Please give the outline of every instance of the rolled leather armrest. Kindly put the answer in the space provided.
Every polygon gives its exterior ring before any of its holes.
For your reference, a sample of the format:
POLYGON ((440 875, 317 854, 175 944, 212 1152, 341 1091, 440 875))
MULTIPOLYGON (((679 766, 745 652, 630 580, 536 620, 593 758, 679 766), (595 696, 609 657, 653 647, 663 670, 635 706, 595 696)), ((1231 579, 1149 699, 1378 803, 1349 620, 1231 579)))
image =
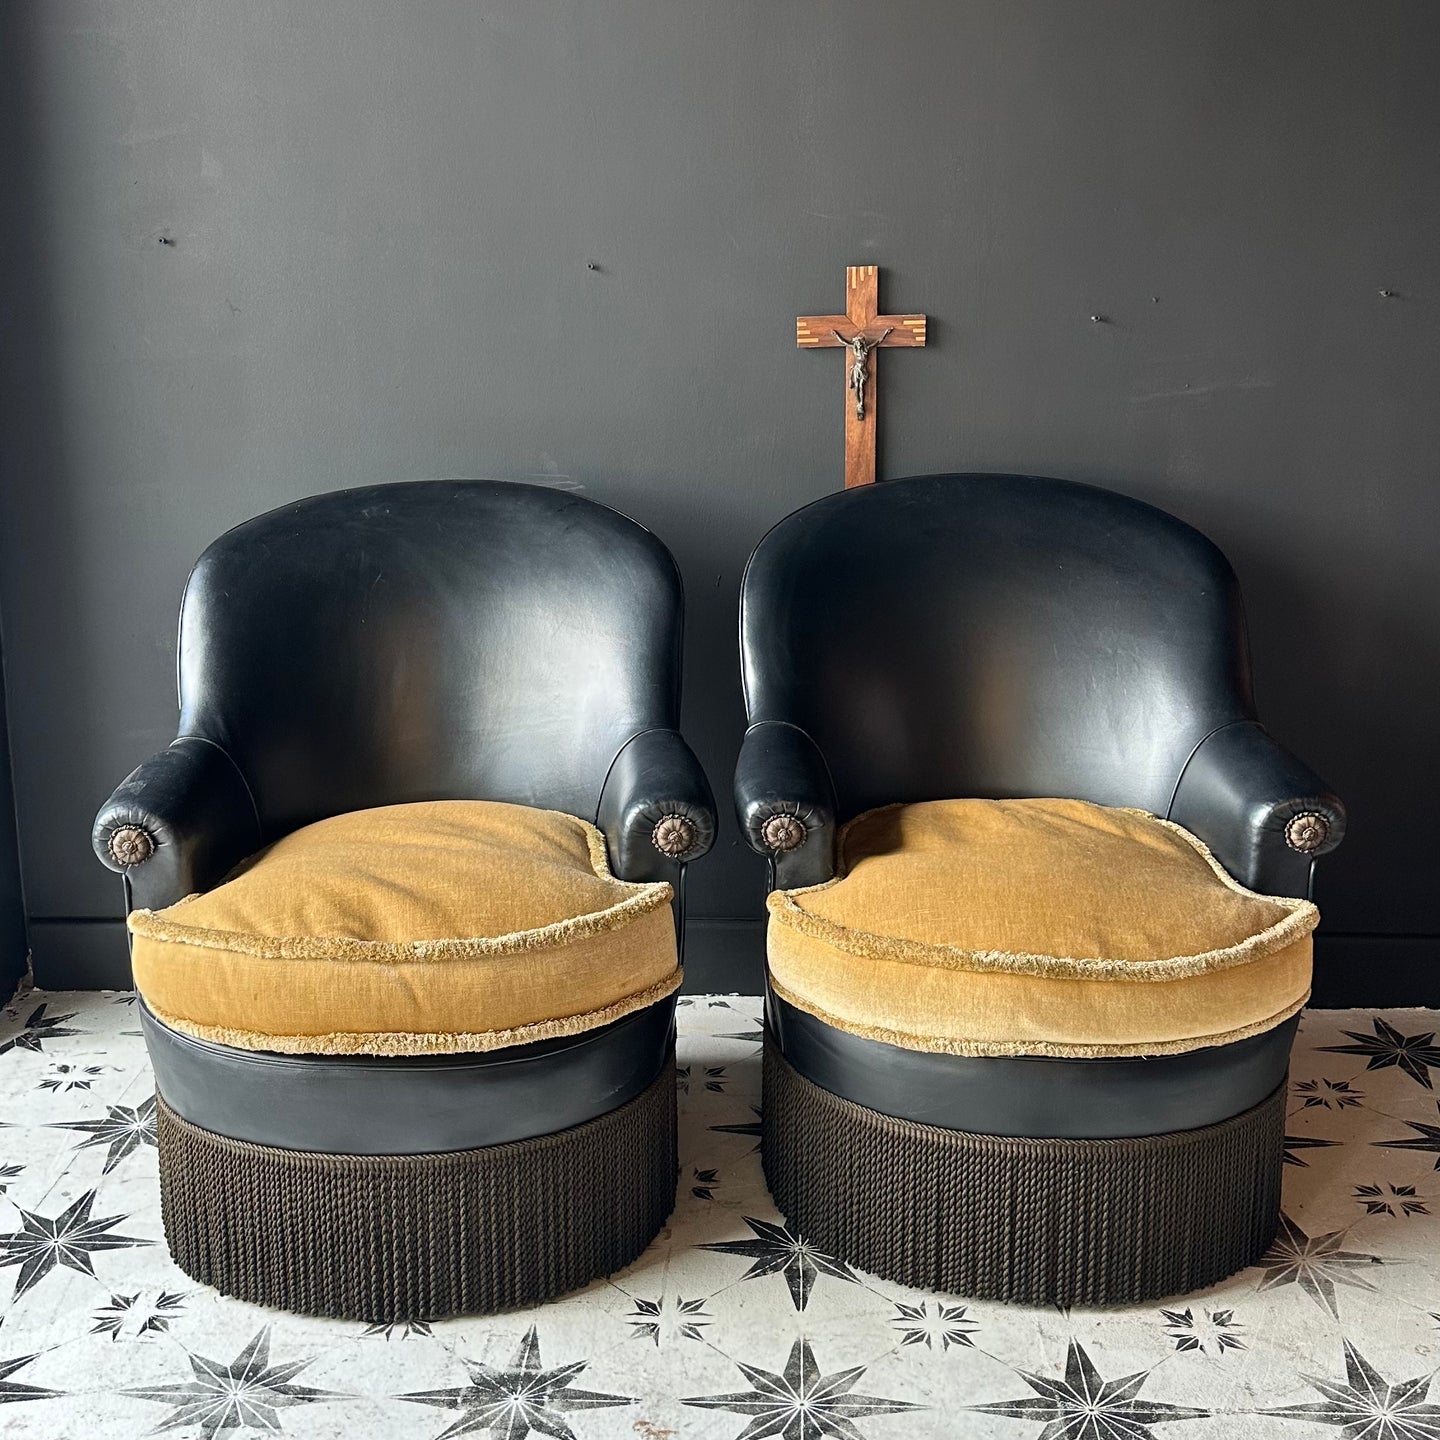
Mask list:
POLYGON ((1235 879, 1259 892, 1305 897, 1309 892, 1313 859, 1336 848, 1344 836, 1346 808, 1322 780, 1253 721, 1238 721, 1212 732, 1191 756, 1177 786, 1168 817, 1200 838, 1235 879))
POLYGON ((614 758, 602 789, 595 823, 605 836, 612 873, 629 882, 673 879, 675 864, 687 864, 705 854, 713 846, 716 830, 715 801, 701 765, 682 737, 671 729, 651 729, 635 735, 614 758))
POLYGON ((774 884, 781 888, 796 888, 825 881, 835 876, 836 802, 831 774, 819 748, 805 731, 784 721, 764 721, 753 725, 745 736, 735 774, 735 804, 740 826, 750 846, 771 861, 774 884))
POLYGON ((133 907, 158 909, 216 885, 237 863, 260 847, 261 833, 255 805, 243 776, 225 749, 205 739, 183 736, 128 775, 97 814, 92 836, 95 852, 105 865, 127 876, 133 907))

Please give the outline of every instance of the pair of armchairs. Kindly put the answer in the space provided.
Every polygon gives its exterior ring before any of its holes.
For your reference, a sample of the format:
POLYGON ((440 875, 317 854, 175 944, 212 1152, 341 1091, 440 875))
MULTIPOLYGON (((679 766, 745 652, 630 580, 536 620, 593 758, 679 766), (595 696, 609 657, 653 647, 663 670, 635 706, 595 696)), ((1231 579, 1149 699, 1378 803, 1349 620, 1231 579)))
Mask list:
MULTIPOLYGON (((95 849, 124 879, 142 1021, 156 1076, 164 1227, 181 1268, 230 1294, 299 1311, 374 1319, 495 1311, 560 1294, 634 1260, 668 1217, 676 1189, 673 998, 680 981, 684 870, 714 842, 714 805, 703 771, 678 732, 682 596, 674 560, 640 525, 574 494, 493 482, 429 482, 353 490, 299 502, 236 528, 205 551, 187 585, 179 632, 180 738, 124 781, 97 817, 95 849)), ((742 663, 750 721, 734 783, 742 829, 771 867, 763 1157, 778 1205, 814 1243, 907 1284, 1029 1301, 1133 1300, 1205 1285, 1251 1261, 1276 1230, 1285 1063, 1309 972, 1311 862, 1343 829, 1340 804, 1255 722, 1235 579, 1210 542, 1160 511, 1093 488, 1024 477, 941 475, 833 495, 786 519, 755 550, 742 587, 742 663)))

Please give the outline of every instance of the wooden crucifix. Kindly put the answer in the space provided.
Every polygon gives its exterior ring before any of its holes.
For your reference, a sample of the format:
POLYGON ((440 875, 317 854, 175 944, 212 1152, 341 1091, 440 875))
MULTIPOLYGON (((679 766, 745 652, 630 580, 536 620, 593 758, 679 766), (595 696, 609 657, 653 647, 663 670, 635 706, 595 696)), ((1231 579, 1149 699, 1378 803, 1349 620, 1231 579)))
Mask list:
POLYGON ((797 318, 797 346, 801 348, 843 348, 847 350, 845 429, 845 488, 874 483, 876 476, 876 443, 877 379, 874 352, 877 348, 922 347, 926 344, 926 316, 878 314, 878 266, 870 265, 847 267, 847 313, 797 318))

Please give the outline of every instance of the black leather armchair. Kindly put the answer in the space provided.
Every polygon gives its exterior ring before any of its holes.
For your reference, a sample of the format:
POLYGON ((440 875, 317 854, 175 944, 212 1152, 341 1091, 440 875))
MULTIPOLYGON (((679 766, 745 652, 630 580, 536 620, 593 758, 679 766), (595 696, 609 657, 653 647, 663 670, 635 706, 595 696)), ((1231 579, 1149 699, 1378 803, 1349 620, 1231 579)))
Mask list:
MULTIPOLYGON (((515 483, 455 481, 374 486, 305 499, 238 526, 205 551, 186 584, 179 634, 180 738, 129 776, 100 810, 93 833, 98 858, 124 876, 128 909, 155 911, 218 885, 245 857, 327 817, 430 800, 501 801, 582 818, 602 830, 612 874, 622 880, 675 882, 678 933, 683 935, 681 874, 714 843, 714 803, 702 769, 679 733, 683 597, 677 567, 662 543, 627 517, 573 494, 515 483)), ((162 1103, 161 1150, 172 1249, 189 1272, 246 1298, 338 1314, 436 1314, 525 1303, 607 1272, 637 1254, 669 1212, 674 1186, 673 1100, 663 1099, 673 1048, 673 995, 597 1029, 466 1054, 290 1054, 223 1043, 141 1009, 162 1103), (296 1153, 331 1157, 333 1193, 295 1191, 279 1234, 224 1236, 228 1222, 192 1179, 200 1149, 237 1143, 261 1148, 282 1182, 296 1153), (366 1276, 317 1269, 341 1210, 357 1228, 342 1240, 359 1255, 385 1226, 466 1227, 478 1207, 498 1260, 450 1251, 423 1234, 393 1234, 394 1265, 366 1276), (537 1153, 486 1199, 496 1158, 563 1133, 612 1154, 567 1179, 537 1153), (415 1167, 407 1220, 373 1212, 374 1171, 401 1158, 415 1167)))
POLYGON ((251 851, 327 814, 429 798, 487 798, 556 809, 595 820, 606 835, 613 871, 623 879, 671 878, 714 844, 714 805, 703 771, 678 732, 683 606, 679 574, 665 547, 631 520, 573 495, 526 485, 460 481, 370 487, 308 499, 239 526, 209 548, 190 575, 179 626, 180 738, 127 777, 97 815, 93 842, 101 862, 124 875, 135 905, 157 909, 213 885, 251 851))
POLYGON ((747 841, 773 865, 777 885, 816 884, 834 874, 834 826, 875 805, 952 795, 1007 796, 1065 794, 1113 805, 1134 805, 1174 819, 1200 836, 1243 884, 1277 893, 1307 895, 1313 861, 1341 843, 1344 807, 1317 776, 1266 733, 1255 716, 1239 587, 1224 557, 1206 537, 1148 505, 1091 487, 1032 477, 956 475, 905 480, 821 500, 779 523, 754 551, 742 588, 740 646, 749 727, 735 776, 736 810, 747 841))
MULTIPOLYGON (((1241 599, 1232 568, 1208 538, 1149 505, 1092 487, 1036 477, 957 474, 899 480, 826 497, 780 521, 752 554, 741 588, 742 672, 749 725, 733 782, 738 819, 749 844, 770 863, 772 888, 790 891, 837 875, 837 836, 848 820, 881 806, 959 798, 1060 797, 1146 811, 1191 831, 1243 886, 1278 896, 1308 897, 1315 860, 1342 840, 1345 809, 1326 785, 1261 727, 1255 712, 1241 599)), ((767 1001, 766 1166, 778 1203, 819 1245, 906 1282, 1023 1299, 1120 1299, 1233 1269, 1274 1231, 1280 1159, 1265 1140, 1257 1227, 1192 1267, 1162 1265, 1148 1277, 1078 1279, 1056 1258, 1046 1274, 998 1276, 994 1250, 1066 1250, 1063 1234, 1020 1227, 938 1253, 907 1227, 940 1233, 933 1215, 876 1211, 895 1185, 901 1134, 917 1158, 914 1185, 936 1184, 926 1165, 959 1134, 1038 1146, 1023 1182, 1063 1172, 1097 1142, 1130 1144, 1227 1123, 1264 1102, 1274 1110, 1294 1030, 1293 1018, 1242 1040, 1179 1054, 1101 1059, 926 1053, 843 1029, 770 991, 767 1001), (828 1147, 861 1154, 860 1106, 887 1137, 884 1163, 857 1162, 843 1180, 796 1157, 828 1147), (833 1134, 819 1117, 835 1101, 833 1134)), ((1096 1247, 1139 1243, 1095 1221, 1096 1247)), ((1150 1233, 1143 1241, 1175 1256, 1175 1245, 1150 1233)), ((965 1209, 964 1184, 945 1203, 965 1209)))

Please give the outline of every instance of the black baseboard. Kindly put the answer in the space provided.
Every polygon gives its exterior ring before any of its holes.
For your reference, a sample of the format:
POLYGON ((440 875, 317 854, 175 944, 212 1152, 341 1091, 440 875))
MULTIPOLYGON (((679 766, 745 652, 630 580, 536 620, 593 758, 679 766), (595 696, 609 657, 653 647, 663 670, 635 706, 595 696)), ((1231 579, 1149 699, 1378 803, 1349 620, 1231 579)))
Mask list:
MULTIPOLYGON (((1316 1008, 1440 1006, 1440 936, 1384 935, 1317 935, 1314 990, 1311 1005, 1316 1008)), ((44 920, 29 922, 35 984, 46 989, 127 989, 132 985, 124 925, 118 920, 44 920)), ((687 926, 685 992, 757 994, 762 990, 765 951, 763 919, 725 919, 694 917, 687 926)))

